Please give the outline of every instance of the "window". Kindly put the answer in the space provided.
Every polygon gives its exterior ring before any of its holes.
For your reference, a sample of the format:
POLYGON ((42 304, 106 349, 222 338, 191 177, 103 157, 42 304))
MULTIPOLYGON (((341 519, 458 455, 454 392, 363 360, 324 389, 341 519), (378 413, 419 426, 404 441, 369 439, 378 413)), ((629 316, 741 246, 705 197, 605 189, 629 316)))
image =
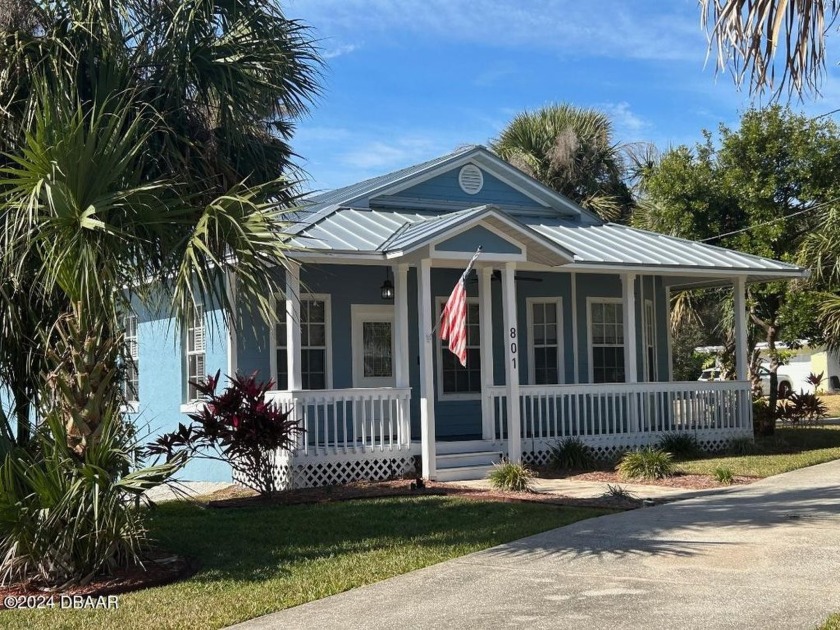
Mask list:
MULTIPOLYGON (((306 390, 328 389, 329 380, 329 327, 330 323, 329 312, 330 308, 329 297, 325 295, 310 295, 301 297, 300 311, 301 341, 301 365, 302 387, 306 390)), ((279 389, 288 389, 287 319, 285 300, 277 300, 278 322, 275 330, 276 382, 279 389)))
POLYGON ((646 355, 647 380, 653 382, 657 380, 656 334, 655 333, 655 318, 653 305, 652 301, 647 300, 645 303, 645 318, 644 339, 646 355))
POLYGON ((590 304, 590 338, 591 377, 593 383, 618 382, 625 382, 624 357, 623 309, 620 300, 610 301, 606 300, 596 301, 592 300, 590 304))
POLYGON ((199 395, 194 382, 199 382, 206 378, 205 355, 205 333, 204 306, 198 303, 194 308, 188 323, 186 338, 187 384, 187 401, 197 400, 199 395))
POLYGON ((533 384, 560 384, 563 379, 562 352, 560 335, 562 334, 562 315, 560 299, 538 299, 528 298, 527 303, 528 313, 528 338, 531 361, 529 367, 529 381, 533 384))
POLYGON ((392 353, 392 322, 381 322, 367 321, 362 323, 363 365, 363 377, 368 378, 389 378, 393 376, 392 353))
POLYGON ((126 347, 125 352, 125 375, 123 383, 123 396, 125 401, 135 403, 139 401, 139 355, 138 340, 137 315, 129 315, 124 318, 124 342, 126 347))
MULTIPOLYGON (((481 394, 481 365, 479 303, 474 299, 468 298, 467 311, 467 366, 463 367, 456 356, 448 350, 448 342, 441 340, 438 346, 439 367, 438 380, 440 390, 443 395, 465 395, 470 398, 474 398, 473 394, 481 394)), ((438 311, 438 322, 445 303, 447 298, 439 298, 438 311)))

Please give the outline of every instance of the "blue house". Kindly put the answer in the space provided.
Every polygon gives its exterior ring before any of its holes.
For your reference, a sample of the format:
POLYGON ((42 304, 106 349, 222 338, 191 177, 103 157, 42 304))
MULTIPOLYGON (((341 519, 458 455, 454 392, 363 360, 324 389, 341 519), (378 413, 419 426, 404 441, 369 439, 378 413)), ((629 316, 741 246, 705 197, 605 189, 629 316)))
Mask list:
MULTIPOLYGON (((745 291, 748 283, 802 278, 804 270, 785 263, 606 222, 476 145, 424 163, 313 197, 290 231, 294 251, 285 274, 286 295, 276 297, 277 324, 268 327, 254 316, 235 330, 226 329, 221 312, 210 303, 197 310, 194 323, 184 331, 146 311, 136 313, 137 409, 154 430, 171 430, 196 403, 188 381, 212 373, 255 373, 278 384, 273 399, 293 412, 305 429, 295 450, 277 454, 276 475, 284 486, 308 486, 389 477, 414 471, 433 480, 479 478, 503 456, 536 464, 545 463, 549 446, 565 436, 577 436, 603 456, 657 441, 665 431, 691 431, 707 449, 719 448, 733 438, 752 435, 750 387, 747 377, 745 291), (734 290, 737 380, 726 382, 672 382, 669 325, 670 291, 688 287, 730 287, 734 290), (464 368, 433 332, 446 299, 479 245, 482 251, 468 280, 468 361, 464 368)), ((185 472, 188 479, 231 479, 228 468, 195 463, 185 472)))

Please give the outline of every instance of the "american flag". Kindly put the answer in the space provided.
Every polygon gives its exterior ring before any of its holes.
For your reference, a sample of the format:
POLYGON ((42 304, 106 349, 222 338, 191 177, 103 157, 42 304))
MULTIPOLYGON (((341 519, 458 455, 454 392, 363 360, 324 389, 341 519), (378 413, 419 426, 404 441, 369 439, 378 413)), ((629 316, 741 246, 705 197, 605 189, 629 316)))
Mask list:
POLYGON ((481 252, 480 246, 470 261, 466 269, 457 282, 443 309, 441 316, 440 339, 448 341, 448 348, 459 360, 462 366, 466 368, 467 354, 467 309, 466 280, 472 268, 474 262, 481 252))

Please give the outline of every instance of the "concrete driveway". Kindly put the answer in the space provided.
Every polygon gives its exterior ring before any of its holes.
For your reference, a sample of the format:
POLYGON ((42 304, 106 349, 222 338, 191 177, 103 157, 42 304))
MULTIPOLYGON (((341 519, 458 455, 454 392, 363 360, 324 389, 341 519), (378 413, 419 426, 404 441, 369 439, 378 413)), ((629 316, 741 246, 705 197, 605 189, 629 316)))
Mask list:
POLYGON ((704 628, 815 628, 830 613, 840 611, 840 461, 784 474, 743 487, 654 507, 588 520, 420 570, 241 624, 248 628, 376 629, 489 628, 704 628))

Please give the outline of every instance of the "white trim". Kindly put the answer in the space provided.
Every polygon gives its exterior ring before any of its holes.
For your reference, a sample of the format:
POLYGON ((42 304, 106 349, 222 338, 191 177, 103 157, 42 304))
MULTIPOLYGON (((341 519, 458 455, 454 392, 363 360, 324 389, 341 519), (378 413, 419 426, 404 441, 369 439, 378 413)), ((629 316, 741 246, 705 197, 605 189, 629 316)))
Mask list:
POLYGON ((565 333, 564 327, 563 306, 562 297, 526 297, 526 319, 528 351, 528 381, 530 385, 535 385, 535 355, 533 327, 533 305, 538 304, 554 304, 556 311, 557 351, 558 371, 558 382, 545 385, 565 385, 564 337, 565 333))
POLYGON ((236 278, 230 271, 226 276, 226 286, 228 294, 228 299, 233 311, 230 315, 229 319, 227 335, 227 371, 229 376, 234 377, 238 370, 238 336, 236 328, 238 325, 238 310, 236 298, 237 292, 236 278))
POLYGON ((436 443, 434 378, 432 306, 431 291, 431 269, 428 258, 420 261, 417 271, 418 307, 418 345, 420 362, 419 371, 419 392, 422 474, 424 478, 432 479, 436 478, 436 443))
MULTIPOLYGON (((481 391, 472 393, 444 393, 443 388, 443 382, 442 361, 443 357, 442 342, 439 335, 440 326, 439 326, 441 314, 444 306, 449 296, 435 296, 435 322, 439 323, 434 335, 434 341, 436 357, 436 361, 435 370, 437 399, 440 401, 481 400, 481 391)), ((467 297, 467 307, 469 310, 469 305, 477 305, 479 308, 479 331, 481 331, 481 310, 479 298, 471 297, 467 297)), ((474 348, 477 346, 467 345, 467 349, 474 348)), ((479 341, 479 351, 484 351, 479 341)), ((484 376, 482 373, 481 378, 481 382, 483 382, 484 376)))
MULTIPOLYGON (((587 320, 587 341, 588 363, 588 384, 594 384, 593 344, 592 327, 592 303, 621 304, 624 311, 623 301, 622 298, 590 296, 586 298, 587 320)), ((622 321, 622 332, 626 342, 626 330, 624 330, 624 321, 622 321)), ((620 347, 617 343, 614 347, 620 347)))
POLYGON ((351 345, 352 385, 353 389, 364 388, 377 388, 396 387, 395 316, 395 309, 393 305, 387 304, 351 304, 351 345), (362 373, 363 369, 363 356, 364 348, 361 324, 364 322, 382 322, 391 324, 391 343, 392 373, 391 377, 364 377, 362 373))
POLYGON ((743 279, 739 278, 734 283, 733 289, 734 293, 734 327, 735 347, 736 379, 741 381, 748 380, 749 376, 747 349, 747 330, 746 291, 745 283, 743 279))
POLYGON ((190 397, 190 357, 201 355, 205 373, 196 377, 202 379, 206 377, 207 337, 207 313, 203 303, 195 303, 190 310, 189 318, 184 329, 183 344, 183 353, 184 379, 182 391, 182 400, 188 404, 198 399, 190 397), (196 310, 200 309, 201 337, 201 350, 189 350, 191 330, 197 330, 198 328, 195 324, 197 317, 196 310))
POLYGON ((518 326, 517 297, 515 278, 515 263, 506 263, 502 276, 503 320, 503 335, 505 351, 506 400, 508 437, 508 459, 513 463, 521 463, 522 455, 520 413, 520 387, 519 376, 520 362, 517 351, 522 341, 518 326))
POLYGON ((397 388, 405 388, 410 387, 410 363, 408 318, 409 314, 408 295, 408 264, 399 264, 392 267, 395 288, 394 309, 394 341, 395 345, 394 356, 395 365, 394 370, 397 388))
POLYGON ((495 428, 494 414, 490 390, 494 385, 493 328, 492 297, 492 278, 493 268, 489 266, 481 266, 476 270, 479 277, 479 306, 482 380, 481 401, 482 423, 482 438, 486 440, 494 440, 495 428))
POLYGON ((125 314, 122 319, 123 320, 124 342, 126 345, 126 352, 130 365, 133 369, 136 376, 136 388, 131 392, 128 379, 123 380, 125 404, 121 406, 121 410, 125 413, 137 413, 139 408, 140 390, 140 363, 139 359, 140 341, 140 336, 139 319, 136 312, 132 311, 125 314), (133 320, 133 335, 129 335, 128 324, 129 320, 133 320), (132 392, 136 397, 129 399, 128 397, 132 392), (133 340, 133 347, 131 343, 133 340))
MULTIPOLYGON (((325 362, 325 389, 332 389, 333 377, 332 363, 333 359, 331 295, 324 293, 300 293, 300 305, 305 301, 323 301, 325 305, 325 341, 326 345, 325 362)), ((276 322, 271 324, 269 335, 271 380, 277 384, 277 347, 276 322)), ((278 296, 271 296, 271 306, 273 311, 277 313, 278 296)), ((288 384, 291 391, 299 391, 302 389, 292 390, 290 377, 288 384)), ((286 325, 288 332, 289 322, 287 313, 286 325)), ((285 347, 288 353, 288 342, 285 347)), ((301 352, 304 347, 301 343, 301 352)))
POLYGON ((637 313, 636 282, 637 276, 633 273, 626 273, 621 276, 622 290, 624 328, 625 364, 625 382, 638 383, 638 342, 636 320, 637 313))

